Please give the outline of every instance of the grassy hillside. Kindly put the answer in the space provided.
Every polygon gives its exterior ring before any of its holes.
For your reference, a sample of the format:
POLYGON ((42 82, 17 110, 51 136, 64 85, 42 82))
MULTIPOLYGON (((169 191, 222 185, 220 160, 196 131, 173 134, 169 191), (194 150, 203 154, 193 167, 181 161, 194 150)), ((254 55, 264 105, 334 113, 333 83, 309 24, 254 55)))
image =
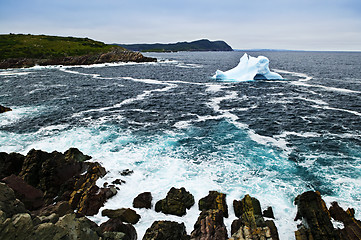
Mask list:
POLYGON ((206 39, 202 39, 204 40, 199 40, 191 42, 182 42, 166 44, 126 44, 128 45, 122 44, 118 44, 118 45, 133 51, 153 52, 157 52, 180 51, 234 51, 228 44, 223 41, 210 41, 206 39))
POLYGON ((25 58, 48 59, 72 56, 79 56, 89 54, 94 54, 108 51, 116 46, 112 45, 108 45, 101 42, 92 40, 87 38, 63 37, 54 36, 38 35, 9 34, 8 34, 4 35, 0 35, 0 60, 12 58, 25 58))

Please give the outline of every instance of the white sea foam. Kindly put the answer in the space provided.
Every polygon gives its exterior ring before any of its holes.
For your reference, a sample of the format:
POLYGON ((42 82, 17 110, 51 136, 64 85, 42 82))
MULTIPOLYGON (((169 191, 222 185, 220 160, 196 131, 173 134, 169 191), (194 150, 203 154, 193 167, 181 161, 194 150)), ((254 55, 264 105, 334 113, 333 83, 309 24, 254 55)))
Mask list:
POLYGON ((361 116, 361 113, 356 111, 346 109, 338 108, 331 107, 323 105, 322 106, 316 105, 312 105, 312 107, 320 109, 329 110, 340 111, 349 113, 357 116, 361 116))
POLYGON ((31 74, 33 72, 29 72, 15 71, 0 71, 0 76, 18 76, 31 74))
POLYGON ((314 77, 312 77, 304 73, 301 73, 289 71, 276 69, 272 69, 276 72, 286 74, 288 74, 301 78, 297 81, 305 82, 310 80, 314 77))
POLYGON ((301 86, 313 88, 320 88, 327 91, 343 93, 348 93, 361 94, 361 92, 359 91, 352 90, 348 89, 341 88, 331 87, 315 84, 306 84, 308 83, 293 81, 291 84, 299 86, 301 86))

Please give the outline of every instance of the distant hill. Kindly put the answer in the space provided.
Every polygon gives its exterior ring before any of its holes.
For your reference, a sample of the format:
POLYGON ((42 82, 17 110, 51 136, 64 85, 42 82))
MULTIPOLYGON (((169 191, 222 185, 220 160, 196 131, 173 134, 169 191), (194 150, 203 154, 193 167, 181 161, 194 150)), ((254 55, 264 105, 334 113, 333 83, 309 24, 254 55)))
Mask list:
POLYGON ((65 37, 41 35, 19 34, 4 34, 0 36, 0 68, 25 67, 30 67, 36 65, 68 65, 87 64, 111 62, 122 61, 155 61, 156 59, 147 58, 138 53, 132 52, 119 46, 111 45, 85 38, 65 37))
POLYGON ((234 51, 226 42, 222 41, 210 41, 206 39, 201 39, 203 40, 199 40, 191 42, 183 42, 164 44, 157 43, 155 44, 117 44, 117 45, 133 51, 146 52, 161 52, 184 51, 234 51))

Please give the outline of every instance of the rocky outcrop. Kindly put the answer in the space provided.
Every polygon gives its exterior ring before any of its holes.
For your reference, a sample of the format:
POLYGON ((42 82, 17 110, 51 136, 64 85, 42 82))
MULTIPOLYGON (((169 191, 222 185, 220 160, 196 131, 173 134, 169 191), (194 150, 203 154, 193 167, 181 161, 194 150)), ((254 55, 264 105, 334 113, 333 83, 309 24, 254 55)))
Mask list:
POLYGON ((140 217, 134 210, 127 208, 122 208, 114 210, 106 209, 102 211, 102 216, 106 216, 110 218, 118 218, 123 222, 132 223, 130 224, 135 224, 139 221, 140 217))
POLYGON ((7 107, 5 107, 1 105, 0 106, 0 113, 3 113, 8 111, 12 111, 12 109, 7 107))
POLYGON ((15 194, 13 190, 5 184, 4 183, 0 183, 0 213, 1 217, 0 218, 2 217, 6 219, 11 217, 15 214, 22 213, 26 213, 27 211, 23 203, 15 197, 15 194))
POLYGON ((151 201, 152 203, 152 196, 150 192, 146 192, 139 194, 135 199, 134 197, 133 203, 133 207, 136 208, 142 208, 151 209, 152 206, 151 201))
POLYGON ((184 223, 180 223, 168 221, 156 221, 150 226, 152 227, 148 228, 143 238, 143 240, 189 240, 189 236, 186 233, 186 231, 184 223))
POLYGON ((295 202, 298 208, 297 215, 295 220, 302 220, 302 223, 298 226, 298 230, 295 232, 296 240, 300 240, 319 239, 324 240, 328 239, 343 240, 357 240, 361 239, 361 221, 354 218, 354 210, 349 208, 345 211, 339 206, 337 202, 333 202, 328 210, 319 192, 310 191, 302 194, 296 197, 295 202), (339 229, 334 227, 331 220, 337 221, 343 224, 343 228, 339 229))
POLYGON ((199 203, 198 203, 200 211, 213 209, 217 209, 222 211, 223 212, 223 216, 227 218, 228 216, 228 207, 226 201, 226 194, 220 193, 216 191, 209 191, 209 195, 199 200, 199 203))
POLYGON ((231 229, 232 236, 230 240, 256 239, 279 240, 277 229, 273 221, 269 220, 265 221, 263 217, 260 202, 255 198, 253 198, 247 195, 240 201, 235 200, 233 203, 235 215, 240 218, 232 222, 232 231, 231 229))
POLYGON ((324 201, 323 201, 319 192, 308 191, 296 197, 295 204, 298 208, 297 213, 295 220, 302 220, 303 223, 299 226, 298 230, 295 232, 296 240, 319 239, 329 240, 340 239, 332 224, 329 212, 324 201))
POLYGON ((167 194, 166 198, 157 202, 155 206, 155 211, 160 212, 162 212, 166 214, 170 214, 178 216, 182 216, 186 214, 186 209, 190 209, 194 204, 194 198, 192 194, 191 194, 183 188, 177 189, 173 187, 170 190, 167 194))
POLYGON ((110 51, 102 53, 84 55, 80 56, 71 56, 59 58, 42 59, 34 58, 15 58, 0 60, 0 68, 6 69, 7 68, 12 68, 31 67, 37 65, 41 66, 50 65, 86 65, 102 63, 119 62, 156 62, 158 59, 143 56, 141 53, 137 52, 128 51, 121 48, 114 47, 110 51))
POLYGON ((331 217, 335 220, 343 223, 344 227, 343 229, 339 229, 337 230, 340 237, 340 239, 351 240, 361 239, 361 221, 357 220, 354 216, 355 212, 354 209, 350 208, 345 211, 339 206, 337 202, 333 202, 329 210, 331 217))
POLYGON ((224 240, 228 238, 227 235, 227 230, 224 224, 223 219, 223 211, 222 211, 218 209, 212 209, 208 210, 203 210, 198 218, 198 219, 194 226, 194 229, 191 234, 191 239, 194 240, 224 240))

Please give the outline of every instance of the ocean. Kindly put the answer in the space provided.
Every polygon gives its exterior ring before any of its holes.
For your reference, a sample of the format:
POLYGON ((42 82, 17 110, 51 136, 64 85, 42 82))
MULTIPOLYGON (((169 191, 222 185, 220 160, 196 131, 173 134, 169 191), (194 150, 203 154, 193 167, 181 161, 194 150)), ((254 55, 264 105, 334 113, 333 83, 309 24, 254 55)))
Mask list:
MULTIPOLYGON (((294 239, 296 208, 293 202, 296 196, 308 190, 319 190, 328 205, 333 201, 338 201, 343 208, 354 207, 358 219, 361 215, 361 53, 343 52, 246 52, 253 57, 264 56, 269 57, 271 70, 281 74, 286 80, 270 81, 221 82, 211 79, 217 69, 224 71, 236 66, 244 52, 180 52, 176 53, 149 53, 145 55, 158 58, 158 63, 119 63, 84 66, 53 66, 0 70, 0 104, 12 108, 13 111, 0 114, 0 151, 26 153, 33 148, 48 151, 64 151, 71 147, 75 147, 102 164, 109 171, 105 178, 98 180, 99 186, 119 178, 127 182, 119 186, 118 194, 109 200, 102 209, 111 208, 132 207, 132 201, 139 193, 150 191, 153 196, 153 210, 136 210, 143 218, 135 225, 140 240, 154 220, 172 220, 185 223, 189 234, 199 214, 197 204, 190 209, 183 218, 154 212, 155 202, 164 198, 171 187, 184 187, 194 195, 196 202, 211 190, 217 190, 227 194, 230 217, 224 220, 230 232, 231 222, 235 219, 232 202, 248 194, 259 199, 263 209, 272 206, 276 217, 276 223, 281 239, 294 239), (121 176, 120 171, 130 169, 135 172, 129 176, 121 176)), ((107 220, 99 214, 90 218, 98 223, 107 220)))

